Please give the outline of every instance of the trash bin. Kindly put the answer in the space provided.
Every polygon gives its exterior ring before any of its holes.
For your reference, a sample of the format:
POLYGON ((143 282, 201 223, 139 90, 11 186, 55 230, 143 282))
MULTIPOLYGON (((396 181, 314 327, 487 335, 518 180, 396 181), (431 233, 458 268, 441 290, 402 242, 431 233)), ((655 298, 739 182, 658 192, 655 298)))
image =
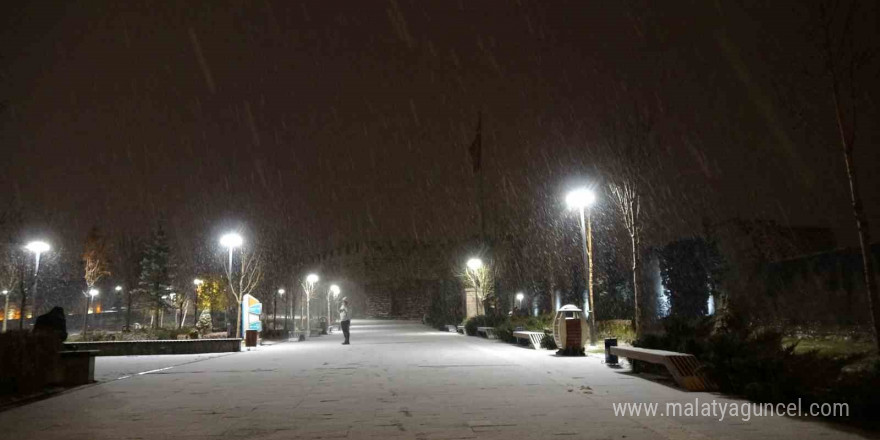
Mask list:
POLYGON ((614 365, 618 364, 618 356, 611 353, 610 348, 618 346, 616 338, 608 338, 604 340, 605 350, 605 363, 608 364, 614 365))
POLYGON ((258 340, 258 330, 246 330, 245 335, 245 344, 248 349, 251 347, 256 347, 258 340))

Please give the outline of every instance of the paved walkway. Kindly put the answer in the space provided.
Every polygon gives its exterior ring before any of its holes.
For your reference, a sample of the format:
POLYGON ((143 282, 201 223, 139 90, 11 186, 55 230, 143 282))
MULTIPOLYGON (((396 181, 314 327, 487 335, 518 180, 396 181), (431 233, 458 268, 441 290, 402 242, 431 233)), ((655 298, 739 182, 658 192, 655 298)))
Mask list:
POLYGON ((292 439, 371 438, 394 439, 453 439, 482 438, 511 440, 556 438, 597 439, 828 439, 861 438, 829 424, 781 417, 742 419, 728 417, 722 422, 712 417, 617 417, 611 404, 625 402, 661 402, 661 412, 666 402, 738 402, 707 393, 689 393, 606 367, 600 358, 558 358, 546 350, 537 351, 478 338, 434 331, 415 322, 355 321, 351 346, 340 346, 341 334, 264 347, 249 352, 204 356, 161 356, 98 358, 97 374, 104 382, 0 413, 0 430, 7 439, 292 439))

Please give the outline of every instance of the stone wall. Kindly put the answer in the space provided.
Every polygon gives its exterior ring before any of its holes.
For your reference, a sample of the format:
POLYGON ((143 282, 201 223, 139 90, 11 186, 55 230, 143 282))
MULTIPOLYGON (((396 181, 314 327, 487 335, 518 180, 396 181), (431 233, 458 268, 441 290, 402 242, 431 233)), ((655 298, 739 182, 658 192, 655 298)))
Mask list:
POLYGON ((439 280, 419 280, 405 279, 398 282, 389 282, 373 283, 366 286, 365 291, 366 308, 364 312, 365 317, 378 318, 393 318, 420 319, 427 313, 431 299, 431 295, 439 290, 439 280))

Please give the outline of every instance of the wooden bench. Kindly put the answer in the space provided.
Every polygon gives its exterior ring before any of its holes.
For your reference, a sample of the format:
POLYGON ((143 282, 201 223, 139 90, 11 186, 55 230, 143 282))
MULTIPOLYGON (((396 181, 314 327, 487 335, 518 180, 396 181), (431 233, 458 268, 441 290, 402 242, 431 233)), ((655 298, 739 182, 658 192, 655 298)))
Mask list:
POLYGON ((513 336, 518 339, 524 339, 529 341, 529 346, 537 350, 541 348, 541 342, 545 335, 544 332, 529 331, 519 330, 513 332, 513 336))
POLYGON ((481 334, 485 335, 486 338, 491 339, 496 339, 495 331, 494 327, 478 327, 477 330, 477 335, 481 334))
POLYGON ((446 325, 446 328, 448 332, 453 332, 453 333, 457 332, 457 326, 453 325, 446 325))
POLYGON ((693 355, 682 353, 634 347, 622 347, 614 346, 609 348, 612 354, 632 360, 638 360, 650 363, 664 365, 679 386, 690 391, 710 391, 716 389, 715 384, 699 371, 700 363, 693 355))
POLYGON ((74 386, 88 384, 94 382, 94 372, 95 358, 99 351, 97 350, 84 350, 80 351, 60 351, 60 361, 59 368, 56 374, 55 382, 68 386, 74 386))
POLYGON ((458 325, 456 328, 457 332, 463 334, 463 335, 466 334, 466 331, 464 326, 462 325, 458 325))

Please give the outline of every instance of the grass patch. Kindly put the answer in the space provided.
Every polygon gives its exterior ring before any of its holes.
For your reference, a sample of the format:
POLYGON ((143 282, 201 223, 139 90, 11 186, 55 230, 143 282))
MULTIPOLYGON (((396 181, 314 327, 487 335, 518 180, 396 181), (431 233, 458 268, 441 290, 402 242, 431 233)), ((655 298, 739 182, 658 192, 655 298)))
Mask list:
POLYGON ((873 349, 873 344, 868 341, 860 341, 846 338, 805 338, 787 337, 783 339, 783 345, 795 345, 794 353, 801 354, 814 351, 823 356, 834 357, 839 357, 870 353, 873 349))

